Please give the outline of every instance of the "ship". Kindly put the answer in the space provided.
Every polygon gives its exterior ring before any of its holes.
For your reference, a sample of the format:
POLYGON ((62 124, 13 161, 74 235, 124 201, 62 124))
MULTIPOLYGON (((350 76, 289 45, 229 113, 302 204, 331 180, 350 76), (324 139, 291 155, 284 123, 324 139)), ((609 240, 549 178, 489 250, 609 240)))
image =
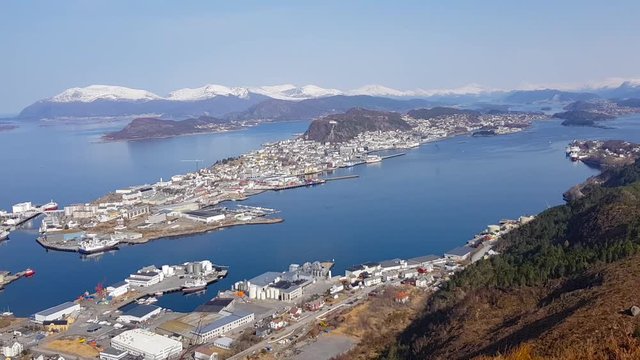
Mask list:
POLYGON ((43 212, 52 211, 58 210, 59 207, 57 203, 53 201, 50 202, 41 206, 41 209, 43 212))
POLYGON ((367 155, 366 162, 367 163, 377 163, 381 161, 383 159, 378 155, 367 155))
POLYGON ((81 241, 79 244, 78 252, 82 254, 91 254, 100 252, 104 252, 109 250, 116 249, 120 241, 113 239, 99 239, 91 238, 86 240, 81 241))
POLYGON ((8 233, 10 232, 3 229, 0 229, 0 241, 7 239, 10 233, 8 233))
POLYGON ((191 293, 201 291, 207 288, 207 282, 199 278, 192 280, 186 281, 181 290, 185 293, 191 293))
POLYGON ((27 268, 24 272, 24 276, 26 277, 30 277, 34 275, 35 275, 35 271, 33 269, 29 268, 27 268))

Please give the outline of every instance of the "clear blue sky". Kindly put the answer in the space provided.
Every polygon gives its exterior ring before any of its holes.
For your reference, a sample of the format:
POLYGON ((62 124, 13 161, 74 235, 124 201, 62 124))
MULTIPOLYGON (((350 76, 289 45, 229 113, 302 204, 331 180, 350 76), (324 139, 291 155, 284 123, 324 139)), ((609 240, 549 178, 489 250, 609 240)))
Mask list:
POLYGON ((36 99, 51 96, 69 87, 93 84, 111 84, 146 89, 162 95, 176 88, 200 86, 209 83, 232 85, 261 85, 283 83, 308 84, 346 89, 374 83, 400 88, 447 88, 476 83, 491 87, 509 88, 525 83, 579 82, 614 77, 638 77, 640 60, 640 1, 528 1, 413 1, 300 1, 160 1, 50 1, 2 0, 0 4, 0 113, 16 112, 36 99))

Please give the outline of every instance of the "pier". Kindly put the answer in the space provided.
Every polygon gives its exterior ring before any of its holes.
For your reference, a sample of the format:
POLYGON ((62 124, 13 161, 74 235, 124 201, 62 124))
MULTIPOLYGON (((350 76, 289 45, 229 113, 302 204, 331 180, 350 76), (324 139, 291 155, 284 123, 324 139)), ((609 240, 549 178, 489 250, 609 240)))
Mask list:
POLYGON ((345 176, 340 176, 327 178, 323 179, 328 182, 331 181, 343 180, 350 179, 354 179, 359 178, 359 175, 347 175, 345 176))

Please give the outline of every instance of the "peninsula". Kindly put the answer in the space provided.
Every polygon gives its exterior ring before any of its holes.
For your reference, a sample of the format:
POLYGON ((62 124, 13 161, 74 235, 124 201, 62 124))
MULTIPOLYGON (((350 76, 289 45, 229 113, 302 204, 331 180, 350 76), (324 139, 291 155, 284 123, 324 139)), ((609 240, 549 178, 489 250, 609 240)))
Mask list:
MULTIPOLYGON (((47 249, 92 253, 112 249, 122 244, 139 244, 155 239, 195 234, 232 226, 277 223, 284 220, 273 216, 278 210, 230 204, 226 202, 242 200, 265 191, 276 191, 323 184, 327 180, 321 176, 329 171, 382 161, 384 157, 375 152, 387 150, 402 150, 416 147, 423 143, 490 128, 497 134, 507 134, 522 130, 535 120, 546 119, 544 115, 533 113, 480 113, 452 110, 431 112, 427 120, 397 113, 358 109, 352 109, 343 114, 331 115, 313 121, 304 136, 263 145, 261 149, 236 157, 217 162, 213 166, 151 184, 120 189, 90 203, 69 205, 60 210, 47 211, 40 230, 42 235, 37 241, 47 249)), ((205 132, 220 124, 218 120, 210 118, 190 120, 186 127, 175 122, 155 119, 139 119, 122 134, 122 138, 152 134, 160 135, 182 129, 194 129, 202 125, 205 132), (144 132, 145 124, 151 124, 151 132, 144 132)), ((418 111, 415 116, 426 113, 418 111)))

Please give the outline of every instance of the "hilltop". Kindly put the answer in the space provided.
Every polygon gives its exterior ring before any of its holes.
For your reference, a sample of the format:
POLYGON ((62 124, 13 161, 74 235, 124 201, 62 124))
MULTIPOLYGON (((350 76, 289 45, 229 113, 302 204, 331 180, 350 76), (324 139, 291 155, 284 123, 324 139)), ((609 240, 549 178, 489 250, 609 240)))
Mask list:
POLYGON ((305 139, 323 142, 343 142, 355 138, 358 134, 370 131, 408 130, 412 128, 410 124, 403 120, 401 114, 393 112, 386 112, 354 108, 342 114, 331 115, 313 121, 304 135, 305 139))

